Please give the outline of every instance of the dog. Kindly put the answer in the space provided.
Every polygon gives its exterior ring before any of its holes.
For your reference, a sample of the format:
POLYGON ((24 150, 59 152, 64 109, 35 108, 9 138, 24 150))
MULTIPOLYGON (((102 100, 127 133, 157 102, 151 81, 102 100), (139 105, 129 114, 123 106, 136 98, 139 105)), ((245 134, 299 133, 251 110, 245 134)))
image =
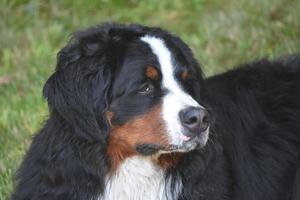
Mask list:
POLYGON ((56 70, 46 82, 43 92, 49 107, 49 118, 34 139, 16 176, 15 189, 10 199, 14 200, 179 200, 300 200, 300 56, 293 56, 273 61, 262 60, 247 64, 228 72, 205 79, 199 65, 188 46, 179 38, 162 29, 137 25, 103 24, 76 33, 65 47, 58 53, 56 70))

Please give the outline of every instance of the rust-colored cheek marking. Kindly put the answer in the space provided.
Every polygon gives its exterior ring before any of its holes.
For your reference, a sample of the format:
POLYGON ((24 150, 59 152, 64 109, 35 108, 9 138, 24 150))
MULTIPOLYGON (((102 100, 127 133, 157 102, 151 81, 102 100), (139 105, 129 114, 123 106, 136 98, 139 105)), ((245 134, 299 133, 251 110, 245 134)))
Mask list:
POLYGON ((160 166, 164 169, 167 169, 178 164, 181 159, 184 155, 184 153, 176 152, 175 153, 163 154, 158 158, 158 162, 157 162, 159 166, 160 166))
POLYGON ((147 67, 146 72, 146 76, 149 78, 154 80, 158 79, 159 74, 158 73, 157 69, 153 67, 147 67))
POLYGON ((164 146, 170 144, 167 133, 166 128, 164 121, 161 116, 161 105, 157 105, 151 109, 148 113, 138 116, 124 124, 119 126, 112 126, 111 129, 108 146, 107 152, 111 160, 112 170, 116 170, 123 160, 129 157, 137 154, 135 149, 138 144, 153 144, 160 145, 164 146))
POLYGON ((186 80, 187 79, 189 75, 188 71, 184 70, 181 74, 181 78, 182 80, 186 80))

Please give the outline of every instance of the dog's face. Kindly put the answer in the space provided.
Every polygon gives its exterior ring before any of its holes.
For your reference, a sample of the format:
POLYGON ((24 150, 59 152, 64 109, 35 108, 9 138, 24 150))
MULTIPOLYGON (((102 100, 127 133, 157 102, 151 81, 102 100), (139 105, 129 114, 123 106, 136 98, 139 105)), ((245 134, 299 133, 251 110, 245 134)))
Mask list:
MULTIPOLYGON (((137 26, 125 26, 108 25, 80 33, 75 43, 69 45, 61 52, 58 67, 56 73, 60 72, 73 88, 81 88, 77 92, 83 91, 80 95, 87 99, 87 104, 96 105, 92 108, 94 112, 102 115, 97 119, 106 121, 108 125, 108 141, 107 152, 112 157, 125 157, 137 154, 147 155, 177 152, 186 152, 205 145, 207 141, 210 117, 200 101, 200 86, 202 79, 200 70, 189 49, 181 40, 161 30, 137 26)), ((48 98, 50 107, 54 107, 51 102, 46 90, 46 97, 48 98)), ((99 123, 102 127, 104 122, 99 123)))

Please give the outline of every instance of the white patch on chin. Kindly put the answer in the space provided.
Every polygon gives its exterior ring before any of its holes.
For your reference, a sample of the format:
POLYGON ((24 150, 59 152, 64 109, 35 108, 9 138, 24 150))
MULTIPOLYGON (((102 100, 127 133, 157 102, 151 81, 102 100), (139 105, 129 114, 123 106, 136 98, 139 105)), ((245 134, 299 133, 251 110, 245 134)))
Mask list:
POLYGON ((183 91, 179 84, 175 81, 174 68, 172 62, 171 52, 169 50, 166 46, 163 40, 159 38, 151 36, 145 36, 140 39, 147 43, 151 48, 153 52, 157 57, 161 67, 162 75, 162 81, 163 87, 167 89, 168 93, 164 96, 163 101, 163 108, 162 112, 163 114, 163 118, 166 122, 168 132, 170 136, 173 145, 182 145, 183 141, 181 136, 183 132, 183 128, 180 121, 179 116, 179 112, 184 109, 191 106, 204 108, 196 102, 190 95, 183 91))
POLYGON ((98 200, 158 200, 177 199, 179 195, 182 191, 182 184, 181 179, 177 178, 175 184, 174 191, 171 191, 171 183, 172 177, 166 179, 164 170, 159 166, 153 162, 152 157, 134 156, 133 157, 126 159, 121 165, 116 173, 116 174, 106 177, 106 187, 104 193, 98 200))

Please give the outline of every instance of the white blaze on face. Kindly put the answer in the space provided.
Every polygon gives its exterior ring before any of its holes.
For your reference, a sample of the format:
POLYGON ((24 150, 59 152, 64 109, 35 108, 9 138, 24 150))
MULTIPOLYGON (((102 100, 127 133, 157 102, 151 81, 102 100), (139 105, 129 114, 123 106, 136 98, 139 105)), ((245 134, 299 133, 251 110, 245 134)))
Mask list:
POLYGON ((162 77, 162 84, 165 89, 167 89, 167 94, 163 98, 163 105, 162 110, 163 118, 166 122, 167 128, 171 138, 172 144, 178 145, 182 144, 183 140, 182 141, 183 128, 180 121, 179 116, 179 112, 184 109, 191 106, 196 107, 201 107, 190 95, 183 91, 183 90, 176 80, 174 72, 176 67, 172 63, 172 57, 171 53, 167 47, 162 39, 155 37, 146 35, 140 39, 145 42, 149 45, 153 52, 157 57, 159 63, 161 67, 162 77))

